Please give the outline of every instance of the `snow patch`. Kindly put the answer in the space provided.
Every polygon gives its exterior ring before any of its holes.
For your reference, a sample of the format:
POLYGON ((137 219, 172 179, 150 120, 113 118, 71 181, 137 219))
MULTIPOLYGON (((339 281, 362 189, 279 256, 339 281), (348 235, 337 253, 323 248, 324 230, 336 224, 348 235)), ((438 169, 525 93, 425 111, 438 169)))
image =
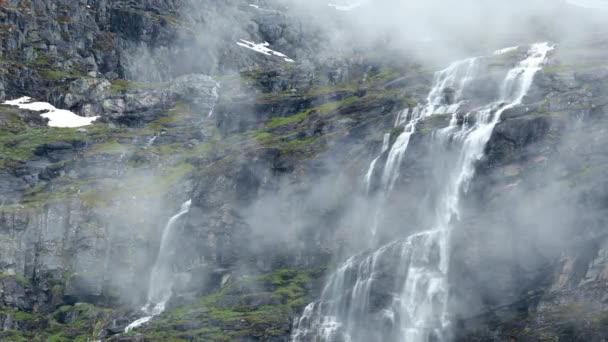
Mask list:
POLYGON ((255 43, 251 41, 240 39, 241 40, 235 44, 268 56, 276 56, 284 59, 285 62, 289 62, 292 63, 296 61, 288 57, 284 54, 274 50, 268 48, 270 44, 268 42, 260 43, 255 43))
POLYGON ((44 102, 33 102, 30 97, 23 97, 18 99, 4 102, 5 105, 16 106, 21 109, 44 112, 41 116, 49 119, 48 125, 51 127, 80 127, 90 125, 94 121, 99 118, 99 116, 91 117, 82 117, 70 111, 59 109, 48 103, 44 102))

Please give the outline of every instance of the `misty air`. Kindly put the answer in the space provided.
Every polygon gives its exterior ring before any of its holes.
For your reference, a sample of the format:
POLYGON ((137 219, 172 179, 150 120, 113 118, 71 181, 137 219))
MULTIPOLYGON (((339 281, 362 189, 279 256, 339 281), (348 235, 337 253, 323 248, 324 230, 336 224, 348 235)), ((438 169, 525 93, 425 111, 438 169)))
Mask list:
POLYGON ((607 341, 608 337, 608 172, 608 32, 608 0, 0 0, 0 342, 46 341, 363 342, 607 341))

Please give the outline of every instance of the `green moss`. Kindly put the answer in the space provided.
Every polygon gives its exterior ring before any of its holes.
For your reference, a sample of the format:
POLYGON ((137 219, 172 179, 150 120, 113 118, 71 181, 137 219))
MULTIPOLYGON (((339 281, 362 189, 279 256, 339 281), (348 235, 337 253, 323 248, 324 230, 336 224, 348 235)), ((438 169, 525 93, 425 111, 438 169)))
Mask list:
POLYGON ((254 134, 253 138, 258 141, 268 145, 281 145, 285 148, 296 148, 300 146, 303 146, 312 141, 308 141, 296 139, 287 139, 290 134, 282 136, 278 135, 276 136, 267 131, 269 131, 289 126, 296 125, 304 120, 312 113, 314 109, 310 108, 294 115, 287 117, 277 117, 273 118, 265 124, 264 131, 259 131, 254 134))
POLYGON ((48 335, 45 340, 68 341, 88 341, 95 340, 102 326, 107 322, 110 317, 111 311, 107 309, 98 308, 93 305, 85 303, 79 303, 72 306, 66 305, 61 307, 54 312, 49 317, 53 323, 44 330, 39 333, 48 335), (75 319, 73 322, 66 324, 60 324, 56 322, 60 317, 68 314, 74 315, 75 319))
POLYGON ((148 327, 144 327, 137 332, 144 334, 145 338, 167 340, 183 338, 187 339, 217 341, 230 341, 259 336, 262 341, 267 340, 275 336, 286 336, 289 332, 289 325, 285 323, 285 319, 293 317, 309 300, 307 296, 310 283, 321 277, 323 270, 319 269, 310 270, 302 269, 280 269, 267 274, 243 276, 219 290, 201 298, 196 301, 185 302, 182 306, 175 308, 164 313, 148 327), (203 322, 206 326, 192 331, 180 331, 180 327, 186 324, 203 322))
POLYGON ((67 338, 61 333, 59 333, 49 336, 47 341, 50 342, 70 342, 71 340, 67 338))
POLYGON ((44 53, 38 50, 36 58, 32 63, 35 66, 46 66, 50 65, 48 56, 44 53))
POLYGON ((311 145, 321 136, 317 135, 316 135, 311 137, 303 139, 296 139, 290 140, 284 143, 280 144, 279 148, 284 151, 286 152, 303 149, 311 145))
POLYGON ((377 84, 382 85, 401 76, 399 71, 395 69, 383 69, 385 70, 380 70, 373 74, 369 76, 367 80, 367 84, 372 87, 377 84))
POLYGON ((271 130, 276 128, 294 124, 296 124, 306 119, 313 109, 307 109, 299 113, 288 117, 273 117, 270 121, 266 123, 266 128, 271 130))
POLYGON ((24 130, 28 128, 27 123, 19 117, 19 111, 16 107, 5 105, 0 105, 0 112, 2 115, 2 124, 0 127, 0 134, 12 134, 17 133, 24 130))
POLYGON ((272 272, 269 276, 271 283, 278 286, 290 284, 295 283, 301 284, 310 282, 312 280, 308 272, 295 269, 280 269, 272 272))
POLYGON ((88 150, 85 154, 86 156, 90 156, 98 154, 120 154, 125 152, 128 148, 122 145, 116 141, 110 141, 99 144, 92 145, 92 148, 88 150))
POLYGON ((316 110, 319 114, 324 115, 328 114, 338 109, 343 106, 353 103, 359 98, 355 96, 351 96, 338 101, 330 102, 316 107, 316 110))
POLYGON ((166 169, 162 177, 164 181, 172 185, 178 181, 183 178, 194 170, 194 166, 186 162, 184 162, 174 166, 170 167, 166 169))
POLYGON ((16 311, 9 308, 0 307, 0 312, 10 316, 13 320, 18 321, 31 321, 35 319, 34 315, 28 312, 20 311, 16 311))
POLYGON ((331 85, 316 87, 311 88, 306 94, 305 96, 314 97, 342 92, 354 93, 358 90, 356 84, 339 84, 337 85, 331 85))
POLYGON ((167 86, 167 83, 141 83, 133 81, 121 79, 116 79, 111 81, 111 85, 109 89, 109 93, 118 93, 126 91, 131 89, 135 90, 140 89, 161 89, 167 86))
POLYGON ((265 132, 258 132, 254 137, 256 140, 261 141, 267 141, 273 138, 273 136, 271 133, 265 132))
POLYGON ((4 279, 9 278, 13 279, 17 281, 22 285, 24 286, 28 284, 29 284, 29 279, 26 278, 22 276, 16 275, 9 275, 1 273, 0 274, 0 279, 4 279))
POLYGON ((109 89, 110 94, 111 93, 116 93, 123 92, 129 89, 141 88, 141 85, 137 84, 137 83, 126 80, 118 79, 111 81, 111 85, 109 89))
POLYGON ((401 104, 406 105, 411 108, 415 107, 418 105, 418 101, 416 99, 407 97, 401 97, 400 100, 401 104))
POLYGON ((51 290, 52 296, 56 298, 59 297, 61 297, 63 294, 63 286, 61 285, 54 285, 51 290))
POLYGON ((40 70, 40 75, 43 79, 52 80, 58 80, 67 78, 74 77, 74 75, 61 71, 57 70, 47 69, 44 69, 40 70))
POLYGON ((114 133, 120 130, 111 128, 106 124, 98 123, 86 127, 84 131, 74 128, 64 128, 48 127, 30 128, 14 134, 1 132, 0 135, 0 154, 11 159, 20 160, 27 160, 33 156, 33 150, 37 147, 48 143, 60 141, 72 141, 77 140, 86 142, 109 138, 114 133))
POLYGON ((390 133, 390 139, 393 143, 404 131, 404 128, 402 127, 394 127, 390 133))
POLYGON ((112 189, 103 188, 105 189, 96 189, 84 192, 78 195, 81 203, 84 207, 91 208, 107 205, 111 203, 115 197, 115 191, 112 189))
POLYGON ((41 51, 37 51, 37 57, 29 66, 37 70, 42 78, 48 80, 58 80, 73 77, 88 77, 84 75, 77 71, 70 72, 66 72, 53 68, 50 60, 48 56, 45 52, 41 51))
POLYGON ((32 340, 28 337, 25 336, 24 333, 18 331, 14 331, 8 330, 10 331, 5 331, 1 334, 3 334, 3 338, 7 341, 16 342, 31 342, 32 340))
POLYGON ((45 204, 59 203, 65 201, 68 197, 66 193, 61 192, 55 193, 42 192, 29 195, 25 196, 22 200, 22 204, 30 208, 42 208, 45 204))

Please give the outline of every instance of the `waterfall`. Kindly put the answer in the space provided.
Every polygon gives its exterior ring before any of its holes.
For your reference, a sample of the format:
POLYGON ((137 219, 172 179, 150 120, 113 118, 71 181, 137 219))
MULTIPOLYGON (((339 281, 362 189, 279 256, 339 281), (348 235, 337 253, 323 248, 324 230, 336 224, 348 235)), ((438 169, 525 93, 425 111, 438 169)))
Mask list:
POLYGON ((148 148, 152 147, 152 146, 158 137, 158 135, 154 135, 147 143, 145 148, 147 149, 148 148))
POLYGON ((220 83, 216 82, 216 84, 212 89, 212 95, 214 98, 214 100, 210 110, 207 116, 207 117, 211 117, 213 114, 218 101, 219 96, 218 94, 218 90, 220 87, 221 86, 220 83))
POLYGON ((149 282, 146 305, 141 310, 147 315, 127 325, 125 333, 148 322, 154 317, 163 312, 172 294, 173 281, 172 283, 171 255, 174 250, 171 242, 174 237, 174 230, 179 219, 189 212, 191 205, 191 199, 182 204, 179 212, 170 218, 165 227, 162 234, 159 250, 156 261, 153 267, 149 282))
POLYGON ((366 184, 366 189, 369 194, 369 192, 371 187, 371 183, 376 164, 382 156, 388 149, 389 147, 391 133, 386 133, 383 138, 383 141, 380 155, 374 159, 371 163, 367 173, 365 182, 366 184))
MULTIPOLYGON (((291 341, 337 342, 342 341, 362 342, 389 341, 422 342, 449 341, 450 319, 448 309, 448 275, 450 260, 450 238, 453 222, 460 217, 459 205, 461 194, 466 191, 475 171, 475 165, 483 156, 485 147, 504 111, 521 104, 532 84, 535 74, 541 69, 553 47, 546 43, 531 45, 524 59, 507 72, 493 99, 475 105, 473 110, 462 110, 471 107, 472 100, 467 98, 471 82, 482 75, 480 63, 485 57, 472 58, 454 63, 447 68, 435 74, 434 85, 427 98, 427 104, 399 113, 395 123, 396 129, 401 132, 391 147, 380 154, 388 153, 381 175, 381 192, 380 209, 389 199, 389 195, 394 190, 404 156, 419 123, 427 117, 438 114, 452 115, 448 127, 434 130, 430 136, 434 163, 426 170, 431 174, 437 174, 435 199, 432 203, 432 218, 428 227, 405 238, 394 241, 370 253, 356 255, 346 260, 328 279, 319 300, 308 305, 300 318, 295 320, 291 341)), ((365 180, 368 190, 377 166, 378 157, 370 165, 365 180)), ((381 221, 374 217, 374 225, 381 221)))

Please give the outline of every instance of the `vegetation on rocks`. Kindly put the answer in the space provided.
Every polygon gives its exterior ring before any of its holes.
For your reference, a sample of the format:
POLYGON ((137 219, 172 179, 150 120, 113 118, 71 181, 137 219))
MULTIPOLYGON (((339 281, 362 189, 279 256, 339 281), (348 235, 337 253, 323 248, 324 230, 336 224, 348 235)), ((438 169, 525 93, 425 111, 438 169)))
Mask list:
POLYGON ((22 329, 18 330, 8 330, 0 333, 0 339, 15 341, 50 342, 61 342, 76 341, 83 342, 97 339, 100 334, 103 325, 107 324, 110 314, 110 310, 98 308, 92 305, 83 303, 78 304, 62 306, 52 313, 47 315, 35 314, 23 312, 16 312, 0 308, 0 315, 6 315, 22 329))
POLYGON ((193 301, 188 299, 177 300, 175 308, 164 313, 147 326, 137 330, 130 334, 141 334, 153 340, 188 341, 192 339, 222 341, 222 342, 237 341, 250 337, 255 337, 262 341, 266 341, 275 336, 284 336, 289 333, 291 322, 290 318, 310 301, 310 295, 313 284, 318 281, 324 270, 279 269, 270 273, 261 275, 244 276, 216 291, 193 301))

